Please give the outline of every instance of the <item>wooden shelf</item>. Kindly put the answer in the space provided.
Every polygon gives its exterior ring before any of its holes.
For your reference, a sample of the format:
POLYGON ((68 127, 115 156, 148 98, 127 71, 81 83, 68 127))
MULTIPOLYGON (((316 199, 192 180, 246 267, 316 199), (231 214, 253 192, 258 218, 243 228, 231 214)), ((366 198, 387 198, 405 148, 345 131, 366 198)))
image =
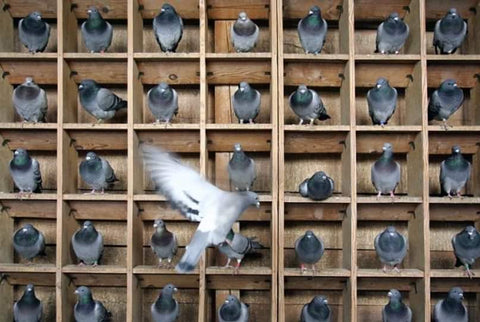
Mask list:
POLYGON ((314 273, 310 270, 304 273, 303 274, 299 268, 285 268, 284 271, 284 276, 289 277, 330 277, 334 278, 339 277, 348 277, 352 276, 350 270, 338 268, 334 269, 319 269, 314 272, 316 273, 314 273))
MULTIPOLYGON (((434 278, 446 278, 444 279, 453 278, 466 278, 466 276, 463 269, 432 269, 430 273, 431 277, 434 278)), ((480 278, 480 269, 471 269, 472 273, 474 274, 473 278, 476 279, 480 278)))
POLYGON ((103 194, 99 193, 92 194, 88 192, 84 192, 86 193, 78 194, 64 194, 63 196, 63 200, 75 200, 94 201, 99 200, 120 201, 126 201, 127 199, 127 195, 123 194, 112 194, 107 192, 103 194))
POLYGON ((67 265, 62 268, 62 272, 68 274, 126 274, 127 272, 126 267, 117 266, 111 265, 85 266, 73 265, 67 265))
POLYGON ((32 193, 32 194, 20 197, 17 193, 8 193, 0 192, 0 200, 4 200, 2 199, 9 200, 57 200, 57 194, 53 193, 32 193))
POLYGON ((425 273, 420 270, 416 269, 406 269, 400 268, 400 272, 390 271, 385 272, 381 269, 358 269, 357 274, 358 277, 363 277, 386 278, 423 278, 425 273))
POLYGON ((355 56, 355 60, 360 61, 377 61, 384 62, 382 61, 403 62, 420 61, 421 57, 420 55, 392 55, 372 54, 356 54, 355 56))
POLYGON ((24 122, 12 123, 3 122, 1 123, 0 124, 0 129, 57 129, 57 124, 55 123, 28 123, 24 122))
POLYGON ((334 195, 325 200, 319 201, 303 197, 298 193, 285 193, 284 200, 284 202, 289 203, 319 203, 317 204, 326 203, 348 203, 352 202, 350 197, 334 195))
POLYGON ((7 273, 11 272, 22 273, 55 273, 56 271, 56 266, 53 264, 33 264, 29 265, 21 264, 9 264, 4 263, 0 264, 0 273, 7 273))
MULTIPOLYGON (((154 266, 150 266, 140 265, 133 268, 133 272, 134 274, 143 275, 177 275, 178 273, 173 268, 169 269, 163 268, 158 268, 154 266)), ((188 273, 187 275, 196 275, 200 274, 198 269, 194 269, 194 270, 188 273)))

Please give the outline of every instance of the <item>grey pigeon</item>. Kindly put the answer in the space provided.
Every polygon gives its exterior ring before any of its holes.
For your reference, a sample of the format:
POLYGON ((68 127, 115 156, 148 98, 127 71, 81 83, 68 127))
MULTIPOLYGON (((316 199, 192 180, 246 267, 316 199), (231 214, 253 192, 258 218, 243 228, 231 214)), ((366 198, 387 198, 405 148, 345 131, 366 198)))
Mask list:
POLYGON ((430 98, 428 109, 428 121, 435 120, 442 121, 446 131, 448 128, 447 119, 453 114, 460 108, 464 101, 464 94, 462 89, 458 87, 457 82, 453 79, 447 79, 442 83, 438 89, 434 91, 430 98))
POLYGON ((113 35, 113 28, 111 24, 105 20, 99 12, 95 7, 90 7, 87 12, 88 14, 88 19, 82 23, 81 30, 83 38, 85 45, 90 52, 93 53, 105 52, 111 44, 113 35))
POLYGON ((83 226, 74 233, 71 240, 73 250, 75 254, 79 261, 79 265, 90 265, 97 266, 103 253, 104 246, 103 243, 103 238, 102 234, 97 231, 94 226, 93 223, 88 220, 84 222, 83 226))
POLYGON ((166 83, 162 81, 161 83, 149 90, 147 94, 148 100, 148 106, 150 110, 156 119, 156 123, 160 123, 160 121, 165 121, 167 125, 178 112, 178 97, 177 92, 166 83))
POLYGON ((332 321, 332 312, 328 304, 327 299, 323 296, 315 296, 310 303, 305 304, 302 309, 301 314, 301 319, 300 317, 301 322, 328 322, 332 321))
POLYGON ((49 24, 42 20, 41 13, 34 11, 24 18, 20 20, 18 26, 19 34, 19 38, 23 45, 28 48, 29 52, 35 53, 38 52, 43 52, 47 46, 50 34, 50 28, 49 24))
POLYGON ((249 306, 243 302, 239 301, 237 297, 233 295, 229 295, 218 311, 218 322, 247 322, 249 319, 249 306))
POLYGON ((450 197, 453 195, 461 196, 461 191, 470 177, 471 171, 471 163, 462 156, 460 147, 456 145, 452 147, 452 155, 442 162, 440 168, 440 182, 442 190, 450 197))
POLYGON ((108 161, 98 156, 93 152, 88 152, 85 160, 80 163, 79 172, 82 179, 85 183, 89 185, 92 189, 91 193, 95 193, 97 190, 101 190, 101 193, 104 193, 104 189, 109 187, 114 184, 118 180, 115 175, 114 171, 108 161))
POLYGON ((232 42, 234 49, 238 52, 250 52, 256 45, 258 39, 259 31, 259 27, 249 18, 245 12, 240 12, 236 21, 231 28, 231 36, 232 42))
POLYGON ((151 313, 153 322, 172 322, 176 321, 179 315, 179 306, 177 301, 173 297, 173 293, 178 291, 176 287, 172 284, 167 284, 162 290, 156 301, 151 305, 151 313))
POLYGON ((304 235, 298 238, 295 242, 295 252, 297 260, 299 261, 302 273, 306 273, 306 264, 310 264, 312 268, 313 274, 315 273, 315 264, 320 260, 324 253, 325 248, 322 239, 317 237, 312 231, 307 230, 304 235))
POLYGON ((261 96, 260 92, 254 89, 246 82, 241 82, 237 90, 234 94, 232 98, 232 102, 233 108, 235 115, 238 119, 240 124, 242 124, 246 121, 253 125, 255 119, 258 115, 260 110, 261 96))
POLYGON ((291 94, 289 98, 289 104, 293 111, 300 119, 299 125, 303 124, 304 121, 310 121, 310 125, 313 125, 315 119, 324 120, 330 119, 330 118, 320 97, 316 91, 307 88, 307 86, 302 84, 298 87, 296 91, 291 94))
POLYGON ((402 296, 400 292, 396 289, 392 289, 388 292, 389 302, 383 309, 382 312, 382 322, 412 322, 412 313, 411 309, 407 305, 402 302, 402 296))
POLYGON ((457 48, 461 46, 466 36, 467 32, 467 24, 461 17, 457 12, 456 8, 451 8, 442 19, 438 20, 435 25, 433 41, 433 45, 435 49, 435 53, 438 54, 438 50, 440 49, 440 54, 452 54, 456 52, 457 48))
POLYGON ((169 264, 171 263, 172 259, 176 254, 178 248, 177 239, 174 233, 170 232, 167 228, 164 221, 160 219, 156 219, 153 224, 154 232, 151 237, 151 247, 153 252, 155 253, 159 260, 159 266, 162 266, 162 259, 167 259, 169 264))
POLYGON ((300 20, 297 28, 300 41, 305 53, 319 54, 324 46, 326 34, 328 29, 328 25, 326 21, 322 17, 320 8, 317 6, 312 6, 309 11, 308 15, 300 20))
POLYGON ((376 86, 367 92, 367 98, 369 115, 374 125, 381 125, 382 127, 387 124, 389 120, 395 111, 397 104, 397 90, 389 85, 389 82, 384 78, 379 78, 376 83, 376 86))
POLYGON ((239 233, 236 233, 232 230, 230 230, 226 237, 225 241, 218 245, 219 251, 227 257, 227 262, 224 268, 230 267, 230 263, 232 259, 238 261, 234 268, 237 274, 241 264, 241 262, 246 254, 253 253, 258 249, 264 248, 259 242, 255 241, 255 237, 250 238, 246 237, 239 233))
POLYGON ((246 155, 243 150, 241 145, 237 142, 234 146, 234 151, 231 159, 228 164, 228 171, 230 180, 235 189, 241 191, 249 191, 251 188, 256 178, 256 169, 254 160, 246 155))
POLYGON ((480 234, 475 227, 471 226, 467 226, 464 230, 452 237, 452 244, 456 258, 456 267, 464 266, 465 270, 465 274, 470 278, 474 276, 473 272, 470 271, 470 267, 474 264, 476 259, 480 258, 480 234))
POLYGON ((21 228, 16 231, 13 236, 13 246, 16 252, 22 257, 26 259, 30 262, 37 256, 45 255, 45 238, 42 232, 38 231, 34 226, 30 224, 26 224, 21 228))
POLYGON ((41 301, 37 298, 35 294, 34 285, 28 284, 25 288, 24 292, 22 296, 18 301, 14 303, 13 309, 14 319, 15 322, 38 322, 42 320, 43 310, 43 306, 41 301))
POLYGON ((163 4, 160 12, 153 20, 153 28, 156 39, 160 47, 163 52, 175 52, 183 34, 183 22, 181 17, 177 13, 175 9, 172 5, 167 3, 163 4))
POLYGON ((401 49, 404 45, 407 38, 409 34, 409 26, 399 17, 398 13, 394 12, 389 15, 389 16, 385 21, 380 24, 377 30, 376 43, 376 52, 383 54, 398 54, 401 49))
POLYGON ((100 301, 93 299, 91 290, 85 286, 79 286, 75 291, 76 296, 77 295, 78 299, 74 307, 74 317, 76 322, 107 322, 111 320, 111 314, 104 306, 100 301))
POLYGON ((307 198, 307 197, 313 200, 324 200, 332 196, 334 188, 334 183, 333 179, 328 176, 324 171, 320 171, 315 173, 312 177, 306 179, 300 184, 299 188, 299 192, 303 197, 307 198))
POLYGON ((35 83, 31 77, 27 77, 24 83, 15 88, 12 97, 13 104, 18 114, 27 122, 45 122, 46 120, 47 106, 48 108, 46 92, 35 83))
POLYGON ((177 271, 181 273, 192 271, 198 262, 205 248, 209 245, 218 245, 224 241, 233 224, 250 205, 260 206, 257 194, 252 192, 229 192, 221 190, 208 182, 192 169, 183 165, 179 161, 163 150, 149 145, 143 144, 141 148, 146 167, 149 171, 151 177, 161 193, 165 195, 175 209, 176 207, 188 220, 200 222, 185 253, 176 267, 177 271))
POLYGON ((384 264, 383 271, 386 272, 387 270, 387 266, 391 266, 394 271, 399 272, 398 266, 401 264, 407 253, 408 244, 406 238, 396 230, 393 226, 389 226, 384 231, 377 235, 374 241, 374 246, 377 254, 380 260, 384 264))
POLYGON ((383 194, 390 194, 391 198, 394 199, 394 192, 400 181, 400 166, 398 162, 394 161, 393 156, 392 144, 386 142, 383 146, 383 153, 381 157, 372 165, 371 172, 371 179, 374 186, 378 193, 377 195, 377 199, 383 194))
POLYGON ((83 108, 97 119, 97 122, 101 122, 113 118, 118 110, 125 108, 127 108, 127 102, 116 95, 108 89, 101 87, 96 81, 89 79, 85 79, 78 85, 80 102, 83 108))
POLYGON ((20 191, 21 196, 25 192, 29 193, 36 192, 41 192, 42 186, 42 181, 40 169, 40 166, 37 160, 29 156, 28 152, 23 149, 17 149, 14 153, 13 159, 10 161, 9 166, 10 173, 15 184, 20 191))
POLYGON ((468 312, 466 306, 461 302, 464 298, 463 291, 460 287, 453 287, 449 292, 446 298, 441 300, 437 302, 434 308, 433 315, 433 322, 468 322, 468 312))

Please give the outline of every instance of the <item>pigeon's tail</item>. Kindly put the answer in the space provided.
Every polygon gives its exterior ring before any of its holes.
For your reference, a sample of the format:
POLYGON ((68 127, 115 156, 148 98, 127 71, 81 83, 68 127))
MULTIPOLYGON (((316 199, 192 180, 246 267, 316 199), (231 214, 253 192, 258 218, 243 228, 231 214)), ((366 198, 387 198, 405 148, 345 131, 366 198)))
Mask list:
POLYGON ((125 108, 127 108, 127 101, 123 100, 122 100, 118 102, 115 107, 115 110, 119 110, 125 108))
POLYGON ((327 114, 326 113, 324 114, 319 115, 318 119, 322 121, 332 118, 327 114))
POLYGON ((459 267, 464 266, 464 265, 458 257, 456 257, 456 260, 455 267, 459 267))
POLYGON ((308 197, 308 180, 310 179, 306 178, 299 186, 299 192, 302 197, 308 197))
POLYGON ((185 273, 189 272, 193 270, 197 264, 204 250, 209 244, 208 239, 209 233, 197 229, 190 243, 186 248, 186 252, 185 253, 176 267, 177 272, 181 273, 185 273))
POLYGON ((250 246, 248 252, 248 253, 252 253, 257 252, 255 251, 259 249, 263 249, 266 247, 260 243, 261 242, 256 241, 256 237, 251 237, 250 239, 249 237, 249 242, 250 246))

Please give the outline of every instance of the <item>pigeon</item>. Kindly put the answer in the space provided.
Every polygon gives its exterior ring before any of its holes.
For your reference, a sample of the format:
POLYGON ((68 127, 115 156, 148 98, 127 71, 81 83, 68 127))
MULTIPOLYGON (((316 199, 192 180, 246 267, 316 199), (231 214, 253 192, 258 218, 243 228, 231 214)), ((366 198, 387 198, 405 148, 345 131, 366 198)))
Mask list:
POLYGON ((71 240, 73 250, 75 254, 79 261, 79 265, 90 265, 97 266, 103 253, 104 246, 103 243, 103 238, 102 234, 97 231, 94 226, 93 223, 88 220, 84 222, 83 226, 74 233, 71 240))
POLYGON ((452 147, 452 155, 442 162, 440 168, 440 182, 442 190, 451 198, 452 194, 461 197, 461 191, 465 185, 467 180, 469 180, 471 171, 471 163, 462 156, 461 151, 459 146, 456 145, 452 147))
POLYGON ((259 31, 259 27, 251 20, 249 18, 245 12, 240 12, 236 21, 231 28, 231 36, 232 42, 234 49, 238 52, 250 52, 256 45, 258 39, 259 31))
POLYGON ((327 299, 323 296, 315 296, 310 303, 305 304, 302 309, 301 314, 301 319, 300 317, 301 322, 328 322, 332 321, 332 312, 328 304, 327 299))
POLYGON ((81 30, 84 42, 88 50, 92 53, 104 53, 110 46, 112 41, 113 33, 113 28, 111 24, 103 19, 102 15, 99 12, 95 7, 90 7, 87 11, 88 15, 88 19, 81 24, 81 30))
POLYGON ((243 124, 243 122, 248 120, 250 124, 253 124, 255 119, 258 115, 260 110, 261 96, 260 92, 254 89, 246 82, 241 82, 238 87, 232 98, 232 104, 235 115, 238 119, 240 124, 243 124))
POLYGON ((254 253, 258 249, 265 248, 259 242, 255 241, 255 237, 250 238, 246 237, 239 233, 235 233, 232 229, 226 236, 226 240, 220 244, 218 246, 219 251, 227 257, 227 262, 225 268, 230 267, 230 263, 232 259, 238 261, 234 268, 234 272, 238 273, 241 263, 245 255, 250 253, 254 253))
POLYGON ((234 295, 229 295, 218 311, 218 322, 248 322, 249 318, 249 305, 242 302, 234 295))
POLYGON ((376 52, 383 54, 398 54, 401 49, 404 45, 407 38, 409 34, 409 26, 399 17, 398 13, 394 12, 389 15, 389 16, 385 21, 380 24, 377 30, 376 43, 376 52))
POLYGON ((80 102, 82 106, 85 110, 96 118, 99 123, 114 117, 117 111, 124 108, 127 108, 127 102, 116 95, 108 89, 101 87, 96 81, 89 79, 85 79, 78 85, 80 102))
POLYGON ((13 245, 16 252, 22 257, 26 259, 30 262, 36 257, 45 255, 45 238, 43 233, 37 230, 34 226, 30 224, 26 224, 21 228, 16 231, 13 236, 13 245))
POLYGON ((312 231, 307 230, 304 235, 298 238, 295 242, 295 252, 297 259, 300 263, 300 266, 302 273, 306 273, 306 264, 310 264, 312 268, 313 274, 315 274, 315 264, 320 260, 323 255, 325 249, 322 239, 317 237, 312 231))
POLYGON ((249 191, 241 192, 229 192, 221 190, 208 182, 192 169, 182 164, 176 159, 162 149, 148 145, 142 143, 141 148, 146 167, 159 190, 169 200, 173 207, 177 209, 188 219, 200 223, 189 244, 184 255, 176 266, 176 270, 181 273, 191 272, 198 262, 205 248, 209 245, 218 245, 224 241, 233 224, 249 206, 254 205, 258 208, 260 204, 257 194, 249 191))
POLYGON ((14 303, 13 309, 14 321, 17 322, 37 322, 42 321, 43 310, 43 306, 41 301, 37 298, 35 294, 34 285, 28 284, 25 288, 24 292, 22 296, 18 301, 14 303))
POLYGON ((49 24, 42 20, 41 13, 34 11, 24 18, 20 20, 18 26, 19 34, 19 38, 21 42, 30 52, 34 53, 39 52, 43 52, 47 46, 50 34, 50 28, 49 24))
POLYGON ((173 293, 178 291, 176 287, 172 284, 167 284, 162 290, 159 296, 155 302, 151 306, 151 313, 153 322, 173 322, 177 320, 179 313, 179 306, 177 301, 173 297, 173 293))
POLYGON ((382 322, 412 322, 412 312, 410 308, 402 302, 402 296, 400 292, 396 289, 392 289, 388 292, 389 302, 383 309, 382 312, 382 322))
POLYGON ((297 28, 300 42, 306 54, 312 53, 313 54, 318 54, 321 52, 325 42, 325 39, 328 28, 328 24, 322 17, 321 13, 321 9, 317 6, 312 6, 309 11, 308 15, 300 20, 297 28))
POLYGON ((393 201, 394 197, 394 192, 400 181, 400 166, 398 162, 394 161, 393 156, 392 145, 389 143, 385 143, 383 146, 383 153, 381 157, 372 165, 371 172, 371 179, 374 186, 378 193, 377 196, 377 200, 382 194, 390 194, 393 201))
POLYGON ((254 160, 246 155, 243 150, 241 145, 237 142, 234 146, 234 151, 232 157, 229 161, 228 166, 228 171, 230 180, 235 189, 239 191, 250 191, 251 188, 256 178, 256 169, 254 160))
POLYGON ((466 36, 467 32, 467 24, 457 12, 456 8, 451 8, 442 19, 438 20, 435 25, 433 41, 433 45, 435 49, 435 53, 438 54, 438 50, 440 50, 440 54, 452 54, 456 52, 457 48, 461 46, 466 36))
POLYGON ((176 254, 178 248, 177 239, 175 235, 166 228, 165 222, 161 219, 156 219, 153 224, 154 232, 151 237, 151 247, 153 252, 155 253, 159 260, 159 268, 162 264, 162 260, 167 259, 169 264, 171 263, 172 259, 176 254))
POLYGON ((76 289, 74 293, 78 296, 78 300, 74 307, 74 317, 76 322, 107 322, 111 320, 111 314, 104 306, 101 302, 93 299, 91 290, 85 286, 81 286, 76 289))
POLYGON ((401 264, 407 253, 408 244, 406 238, 398 232, 396 230, 393 226, 389 226, 389 227, 375 237, 374 244, 375 249, 378 256, 380 260, 384 265, 383 270, 385 273, 387 270, 387 266, 390 266, 396 272, 400 272, 398 266, 401 264))
POLYGON ((467 226, 464 230, 452 237, 452 244, 456 258, 456 267, 464 266, 465 270, 465 275, 471 278, 475 275, 470 270, 470 268, 474 263, 476 259, 480 258, 480 234, 475 227, 471 226, 467 226))
POLYGON ((23 118, 25 122, 45 122, 48 104, 47 103, 47 97, 46 92, 35 83, 31 77, 27 77, 24 83, 14 89, 12 97, 13 104, 18 114, 23 118))
POLYGON ((13 159, 9 162, 9 168, 11 176, 15 184, 20 191, 20 195, 23 195, 24 193, 41 192, 42 188, 42 181, 39 162, 35 159, 29 156, 28 152, 23 149, 17 149, 14 153, 13 159))
POLYGON ((303 197, 307 198, 307 197, 313 200, 324 200, 332 196, 334 189, 334 183, 333 179, 328 176, 325 172, 321 171, 315 173, 312 177, 305 179, 299 186, 299 192, 303 197))
POLYGON ((384 78, 379 78, 376 83, 376 86, 367 92, 367 98, 369 115, 374 125, 380 125, 383 127, 387 124, 389 120, 395 111, 397 104, 397 90, 389 85, 389 82, 384 78))
POLYGON ((98 156, 93 152, 88 152, 86 156, 85 160, 80 163, 79 171, 81 177, 92 189, 91 193, 95 193, 97 190, 101 190, 101 193, 104 193, 104 189, 109 187, 117 181, 119 181, 116 177, 114 171, 108 161, 98 156))
POLYGON ((166 122, 166 125, 172 120, 174 115, 176 116, 178 112, 178 97, 177 92, 166 83, 162 81, 161 83, 149 90, 147 94, 148 100, 148 106, 150 110, 154 116, 156 120, 156 124, 160 123, 161 120, 166 122))
POLYGON ((153 28, 155 37, 160 47, 163 52, 175 52, 183 34, 183 22, 181 17, 177 13, 175 9, 172 5, 166 3, 163 4, 160 12, 153 20, 153 28))
POLYGON ((443 121, 444 128, 447 130, 448 126, 447 122, 448 118, 460 108, 464 101, 464 94, 462 89, 458 87, 457 82, 453 79, 448 79, 441 83, 439 88, 433 92, 430 99, 428 107, 428 121, 434 120, 443 121))
POLYGON ((304 121, 310 121, 310 125, 313 125, 315 119, 324 120, 330 119, 330 116, 328 115, 324 105, 318 93, 313 90, 307 88, 307 86, 302 84, 298 87, 296 91, 291 94, 289 98, 289 102, 290 106, 294 112, 300 119, 299 125, 303 124, 304 121))
POLYGON ((468 312, 466 306, 461 302, 464 298, 463 291, 460 287, 453 287, 449 292, 446 298, 441 300, 437 302, 434 308, 433 315, 433 322, 468 322, 468 312))

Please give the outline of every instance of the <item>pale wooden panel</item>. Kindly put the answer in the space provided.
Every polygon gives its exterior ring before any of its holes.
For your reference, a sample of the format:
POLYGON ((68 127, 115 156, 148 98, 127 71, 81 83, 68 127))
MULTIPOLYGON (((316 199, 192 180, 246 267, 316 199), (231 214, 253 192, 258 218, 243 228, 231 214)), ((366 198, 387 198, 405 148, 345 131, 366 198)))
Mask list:
MULTIPOLYGON (((197 0, 170 0, 165 2, 167 2, 174 6, 178 14, 184 19, 198 19, 199 15, 199 6, 197 0)), ((141 13, 144 19, 152 19, 160 12, 161 4, 156 0, 138 0, 138 2, 141 7, 141 13)))
POLYGON ((55 0, 47 0, 43 1, 35 0, 10 0, 4 2, 9 5, 8 11, 12 17, 17 18, 22 18, 26 16, 35 10, 41 11, 42 17, 51 19, 56 17, 56 8, 57 4, 55 0))

